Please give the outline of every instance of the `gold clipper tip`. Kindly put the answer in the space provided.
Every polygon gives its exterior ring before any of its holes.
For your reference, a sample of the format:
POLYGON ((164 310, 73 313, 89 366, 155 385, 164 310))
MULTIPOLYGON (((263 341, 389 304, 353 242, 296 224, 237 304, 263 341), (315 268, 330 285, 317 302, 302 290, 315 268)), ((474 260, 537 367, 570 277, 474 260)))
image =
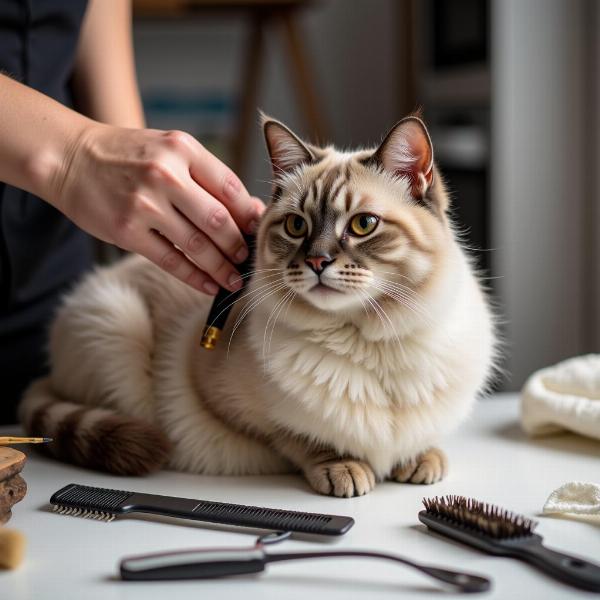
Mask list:
POLYGON ((201 341, 201 345, 203 348, 211 350, 214 349, 219 338, 221 333, 220 329, 214 326, 207 326, 204 330, 201 341))

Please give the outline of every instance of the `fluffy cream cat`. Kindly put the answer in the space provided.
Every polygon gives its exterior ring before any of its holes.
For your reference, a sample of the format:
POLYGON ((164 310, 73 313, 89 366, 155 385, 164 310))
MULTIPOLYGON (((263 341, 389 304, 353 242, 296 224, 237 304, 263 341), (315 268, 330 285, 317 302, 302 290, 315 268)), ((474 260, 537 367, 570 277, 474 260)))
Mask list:
POLYGON ((255 270, 241 300, 236 303, 216 350, 207 350, 198 345, 212 299, 186 287, 139 256, 90 274, 65 300, 51 330, 51 375, 32 384, 21 406, 21 418, 29 434, 51 435, 57 441, 47 449, 59 458, 86 466, 127 474, 141 474, 162 466, 203 474, 261 474, 300 470, 317 493, 348 497, 368 493, 378 480, 433 484, 446 473, 446 459, 435 443, 464 419, 492 370, 494 337, 491 313, 469 260, 457 241, 447 216, 448 197, 435 168, 429 134, 419 117, 409 117, 396 124, 376 151, 345 152, 306 145, 282 124, 264 117, 264 131, 276 179, 274 195, 257 232, 255 270))

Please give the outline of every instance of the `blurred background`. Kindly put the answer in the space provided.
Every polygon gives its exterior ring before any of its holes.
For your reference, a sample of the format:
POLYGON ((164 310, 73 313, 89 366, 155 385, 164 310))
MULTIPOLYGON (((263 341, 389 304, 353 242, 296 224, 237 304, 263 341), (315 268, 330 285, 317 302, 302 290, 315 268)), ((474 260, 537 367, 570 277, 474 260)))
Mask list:
POLYGON ((270 171, 257 118, 257 106, 309 139, 349 147, 375 145, 396 121, 419 106, 432 134, 436 158, 453 194, 455 219, 489 284, 501 321, 507 375, 499 387, 517 390, 532 371, 571 356, 600 349, 600 1, 586 0, 134 0, 134 33, 139 82, 150 127, 188 130, 236 170, 252 193, 268 199, 270 171))

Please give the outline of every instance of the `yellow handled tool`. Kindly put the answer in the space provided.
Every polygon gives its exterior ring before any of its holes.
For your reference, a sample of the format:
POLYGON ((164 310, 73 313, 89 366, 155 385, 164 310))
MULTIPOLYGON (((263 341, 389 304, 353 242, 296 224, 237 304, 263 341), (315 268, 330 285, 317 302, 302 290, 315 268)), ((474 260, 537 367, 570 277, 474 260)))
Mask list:
POLYGON ((53 440, 52 438, 40 437, 0 437, 0 445, 27 444, 36 444, 52 442, 53 440))

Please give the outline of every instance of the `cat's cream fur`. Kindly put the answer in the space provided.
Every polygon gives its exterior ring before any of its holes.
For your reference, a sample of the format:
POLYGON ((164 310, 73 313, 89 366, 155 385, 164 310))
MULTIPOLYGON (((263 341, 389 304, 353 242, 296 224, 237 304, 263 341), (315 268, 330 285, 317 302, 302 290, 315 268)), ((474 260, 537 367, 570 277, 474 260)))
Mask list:
POLYGON ((317 492, 342 496, 365 494, 384 478, 430 484, 445 475, 446 459, 434 445, 465 418, 490 372, 493 360, 494 334, 490 312, 472 268, 446 217, 447 197, 439 177, 434 177, 433 158, 425 128, 418 119, 410 118, 395 128, 378 151, 346 153, 304 145, 280 124, 266 120, 267 141, 277 176, 275 197, 261 223, 257 239, 256 272, 233 310, 216 350, 208 351, 198 345, 212 299, 186 287, 141 257, 132 257, 91 274, 65 301, 51 330, 51 376, 32 385, 20 410, 28 431, 59 437, 57 456, 117 472, 142 472, 166 459, 170 468, 205 474, 265 474, 300 469, 317 492), (304 215, 314 231, 322 214, 323 233, 310 241, 323 254, 335 246, 335 262, 318 277, 302 260, 311 251, 308 231, 305 242, 285 236, 281 219, 291 212, 304 215), (356 212, 378 214, 379 246, 372 242, 361 256, 359 243, 368 240, 345 235, 345 222, 356 212), (124 459, 99 438, 98 430, 130 458, 124 459), (318 212, 327 192, 331 215, 318 212), (332 287, 315 286, 321 280, 332 287))

